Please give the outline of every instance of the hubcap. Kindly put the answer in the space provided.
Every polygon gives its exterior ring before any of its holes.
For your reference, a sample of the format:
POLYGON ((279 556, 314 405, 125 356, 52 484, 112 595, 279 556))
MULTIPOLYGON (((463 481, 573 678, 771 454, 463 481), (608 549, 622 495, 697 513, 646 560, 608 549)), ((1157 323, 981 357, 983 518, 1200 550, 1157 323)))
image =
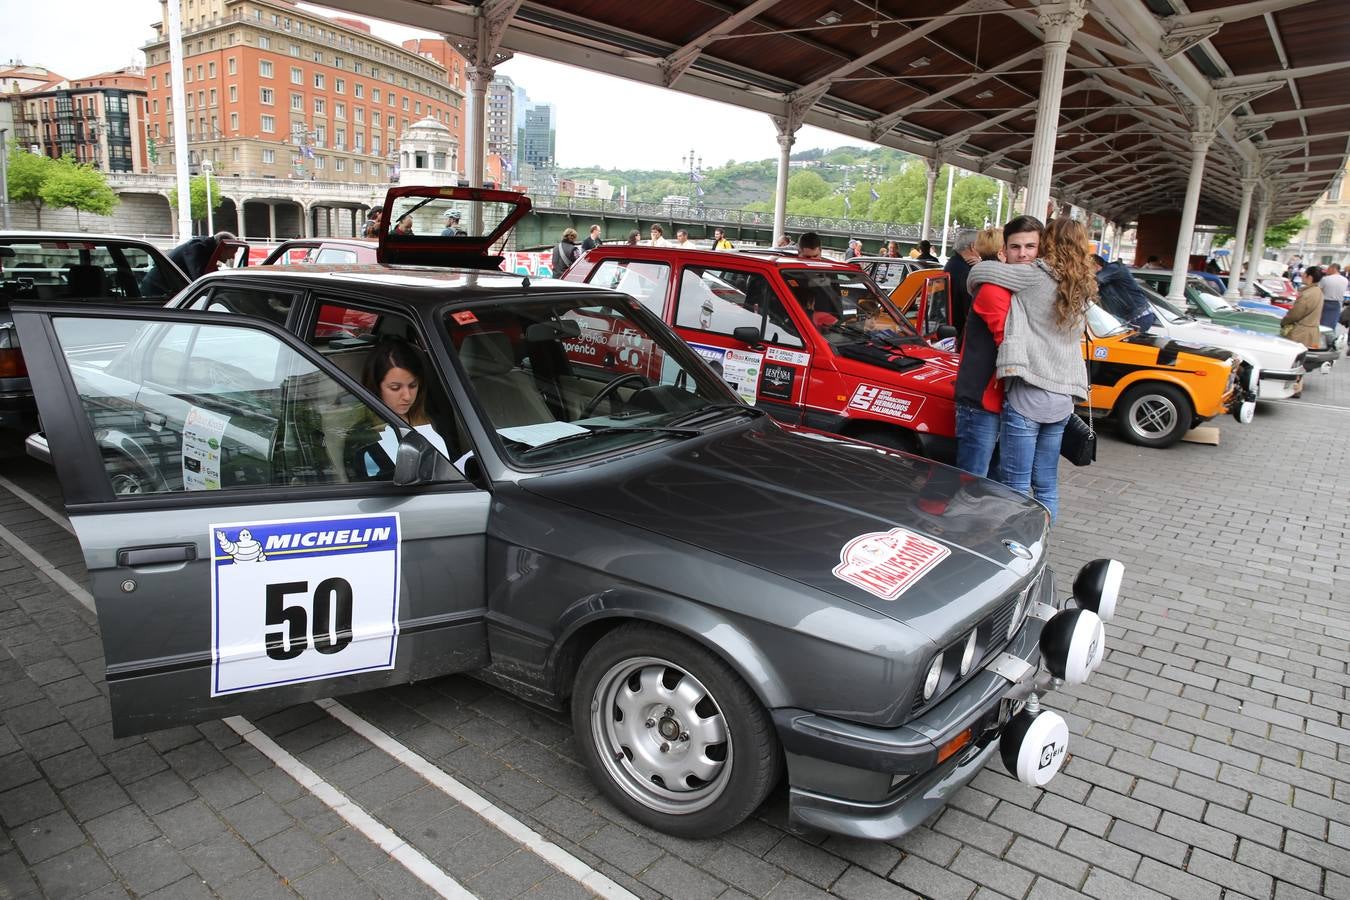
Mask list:
POLYGON ((1139 399, 1134 405, 1131 411, 1131 422, 1136 431, 1150 437, 1160 437, 1170 432, 1177 422, 1178 412, 1174 403, 1166 397, 1159 395, 1149 395, 1139 399))
POLYGON ((732 766, 732 744, 720 706, 705 686, 682 668, 659 658, 645 657, 626 660, 611 667, 599 681, 591 706, 591 731, 610 778, 629 796, 650 809, 669 814, 689 814, 706 808, 724 792, 732 766))

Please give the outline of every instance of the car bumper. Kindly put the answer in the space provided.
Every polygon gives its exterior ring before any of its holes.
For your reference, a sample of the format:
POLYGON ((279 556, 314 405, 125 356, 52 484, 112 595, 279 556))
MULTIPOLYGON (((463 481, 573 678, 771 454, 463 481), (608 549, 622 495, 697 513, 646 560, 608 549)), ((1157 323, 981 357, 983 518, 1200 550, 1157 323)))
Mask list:
POLYGON ((36 419, 36 405, 34 396, 28 378, 0 378, 0 427, 11 428, 19 427, 36 419))
POLYGON ((1334 364, 1339 355, 1338 351, 1332 350, 1314 350, 1310 349, 1306 353, 1303 364, 1305 371, 1310 372, 1317 370, 1326 363, 1330 363, 1334 364))
MULTIPOLYGON (((972 779, 998 750, 1001 732, 1037 677, 1040 666, 1039 636, 1046 620, 1033 613, 1000 658, 1015 657, 1028 663, 1015 681, 994 672, 992 664, 931 711, 898 728, 868 727, 792 708, 772 711, 788 764, 790 820, 806 826, 864 839, 893 840, 918 826, 972 779), (972 741, 945 760, 937 763, 939 749, 969 729, 972 741)), ((1053 578, 1048 568, 1039 593, 1041 613, 1055 613, 1053 578)))
POLYGON ((1260 376, 1258 387, 1257 399, 1263 400, 1284 399, 1298 396, 1302 392, 1304 371, 1300 369, 1281 372, 1263 370, 1260 376))

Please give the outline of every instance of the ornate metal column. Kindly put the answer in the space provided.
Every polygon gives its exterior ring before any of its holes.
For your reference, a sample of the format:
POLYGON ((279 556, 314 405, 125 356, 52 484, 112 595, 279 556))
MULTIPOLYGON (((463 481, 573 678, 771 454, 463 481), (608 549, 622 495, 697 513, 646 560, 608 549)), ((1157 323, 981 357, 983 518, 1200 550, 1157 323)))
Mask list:
POLYGON ((1238 299, 1241 291, 1241 271, 1245 256, 1250 211, 1254 191, 1258 183, 1251 165, 1247 163, 1244 167, 1242 182, 1242 198, 1230 258, 1230 270, 1225 298, 1238 299))
POLYGON ((1039 219, 1044 217, 1049 196, 1067 53, 1074 34, 1085 18, 1085 0, 1068 0, 1068 2, 1042 5, 1038 11, 1038 22, 1044 33, 1044 53, 1037 115, 1024 212, 1039 219))
POLYGON ((1192 245, 1200 191, 1208 150, 1215 135, 1215 117, 1212 109, 1200 107, 1193 110, 1195 129, 1190 133, 1191 153, 1191 167, 1181 215, 1168 299, 1184 304, 1186 274, 1189 267, 1190 250, 1192 245))

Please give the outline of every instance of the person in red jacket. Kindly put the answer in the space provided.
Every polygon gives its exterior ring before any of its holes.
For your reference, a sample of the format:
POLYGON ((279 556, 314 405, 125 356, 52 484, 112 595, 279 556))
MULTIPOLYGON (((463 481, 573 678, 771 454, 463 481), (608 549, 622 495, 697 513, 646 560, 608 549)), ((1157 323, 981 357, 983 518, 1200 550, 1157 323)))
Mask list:
MULTIPOLYGON (((1002 387, 995 375, 995 365, 1011 299, 1011 291, 991 284, 983 284, 975 294, 963 333, 962 355, 955 386, 956 416, 957 466, 977 476, 998 477, 991 469, 991 463, 998 439, 1003 401, 1002 387)), ((1022 216, 1007 222, 1001 234, 995 229, 985 229, 976 238, 975 251, 984 259, 1000 259, 1009 263, 1030 263, 1036 259, 1045 226, 1034 217, 1022 216)))

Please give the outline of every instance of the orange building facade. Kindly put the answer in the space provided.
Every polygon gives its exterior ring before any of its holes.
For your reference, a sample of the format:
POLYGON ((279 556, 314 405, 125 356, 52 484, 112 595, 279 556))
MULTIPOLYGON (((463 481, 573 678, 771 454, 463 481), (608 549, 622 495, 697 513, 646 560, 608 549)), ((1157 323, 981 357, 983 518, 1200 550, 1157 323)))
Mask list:
MULTIPOLYGON (((413 123, 429 116, 445 125, 463 146, 464 121, 464 59, 443 41, 419 41, 413 50, 376 38, 364 23, 346 18, 327 18, 281 0, 179 0, 183 32, 185 115, 190 166, 209 158, 218 178, 232 175, 366 183, 389 182, 396 174, 399 136, 413 123)), ((145 46, 151 172, 174 172, 173 127, 167 1, 156 39, 145 46)))

